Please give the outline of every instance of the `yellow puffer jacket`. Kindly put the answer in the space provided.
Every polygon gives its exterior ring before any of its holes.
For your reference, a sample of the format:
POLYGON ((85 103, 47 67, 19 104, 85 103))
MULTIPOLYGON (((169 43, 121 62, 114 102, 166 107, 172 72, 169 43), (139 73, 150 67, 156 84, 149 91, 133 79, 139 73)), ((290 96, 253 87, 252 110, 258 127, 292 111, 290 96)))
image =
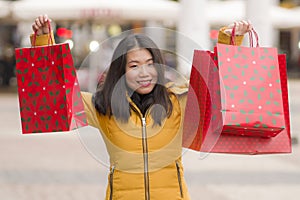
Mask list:
POLYGON ((100 129, 106 145, 110 158, 110 172, 106 196, 106 200, 135 200, 182 199, 189 199, 187 190, 183 175, 183 170, 181 160, 182 131, 181 131, 183 119, 183 107, 179 104, 185 102, 187 89, 177 90, 176 93, 182 93, 176 96, 170 88, 170 96, 173 106, 173 111, 170 117, 163 121, 162 126, 153 126, 153 120, 150 114, 146 114, 144 118, 135 104, 129 99, 130 104, 133 108, 128 123, 123 123, 116 121, 114 117, 98 115, 91 101, 92 94, 82 92, 82 96, 89 124, 100 129))
MULTIPOLYGON (((130 98, 128 99, 132 107, 132 112, 128 123, 123 123, 116 121, 114 117, 99 115, 92 103, 92 94, 88 93, 82 92, 82 97, 89 124, 99 129, 102 134, 104 140, 110 157, 110 170, 106 195, 106 200, 184 200, 190 199, 184 178, 181 159, 182 145, 182 125, 187 91, 187 87, 183 88, 168 86, 171 100, 173 105, 173 110, 171 116, 164 121, 161 126, 153 126, 153 120, 150 115, 146 114, 144 119, 136 105, 132 102, 130 98)), ((36 38, 36 46, 43 45, 47 45, 49 35, 43 35, 36 38)), ((230 40, 228 35, 221 30, 219 37, 219 42, 228 44, 230 40)), ((240 45, 243 36, 236 37, 236 43, 240 45)))

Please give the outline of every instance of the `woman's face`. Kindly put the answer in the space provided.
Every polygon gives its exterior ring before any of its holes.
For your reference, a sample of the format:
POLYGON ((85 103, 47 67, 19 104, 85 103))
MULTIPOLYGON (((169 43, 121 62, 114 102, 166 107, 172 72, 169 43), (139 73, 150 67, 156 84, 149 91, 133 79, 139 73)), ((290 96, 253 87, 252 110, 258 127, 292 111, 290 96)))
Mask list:
POLYGON ((138 48, 128 51, 126 59, 126 82, 128 86, 129 87, 136 92, 140 94, 147 94, 151 92, 155 86, 157 82, 157 71, 154 66, 153 59, 151 53, 146 49, 141 49, 138 48))

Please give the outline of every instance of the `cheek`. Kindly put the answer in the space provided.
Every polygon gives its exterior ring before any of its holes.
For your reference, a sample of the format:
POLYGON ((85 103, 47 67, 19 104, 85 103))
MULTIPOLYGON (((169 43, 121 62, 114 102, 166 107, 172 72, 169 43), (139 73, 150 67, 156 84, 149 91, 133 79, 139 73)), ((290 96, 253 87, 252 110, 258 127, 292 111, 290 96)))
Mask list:
POLYGON ((158 73, 156 69, 154 67, 151 73, 151 75, 153 79, 153 81, 157 82, 158 77, 158 73))
POLYGON ((135 70, 130 70, 126 72, 125 76, 127 85, 130 86, 132 83, 133 85, 134 79, 135 81, 136 73, 133 71, 135 70))

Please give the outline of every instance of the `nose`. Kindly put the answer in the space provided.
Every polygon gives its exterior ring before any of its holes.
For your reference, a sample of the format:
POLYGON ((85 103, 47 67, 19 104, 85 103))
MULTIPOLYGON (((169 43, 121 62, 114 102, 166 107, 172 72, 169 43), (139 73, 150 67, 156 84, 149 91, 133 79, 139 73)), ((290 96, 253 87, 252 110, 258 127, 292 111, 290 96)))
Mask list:
POLYGON ((139 71, 139 75, 142 76, 148 76, 149 74, 148 69, 147 71, 147 66, 145 65, 141 65, 139 71))

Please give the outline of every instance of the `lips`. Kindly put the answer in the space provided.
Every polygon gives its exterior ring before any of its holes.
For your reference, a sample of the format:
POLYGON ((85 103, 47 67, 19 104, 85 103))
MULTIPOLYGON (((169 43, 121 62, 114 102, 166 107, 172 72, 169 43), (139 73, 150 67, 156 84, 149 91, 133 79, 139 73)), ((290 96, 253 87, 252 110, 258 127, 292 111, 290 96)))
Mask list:
POLYGON ((142 81, 137 81, 138 84, 142 87, 147 87, 151 85, 151 80, 144 80, 142 81))

